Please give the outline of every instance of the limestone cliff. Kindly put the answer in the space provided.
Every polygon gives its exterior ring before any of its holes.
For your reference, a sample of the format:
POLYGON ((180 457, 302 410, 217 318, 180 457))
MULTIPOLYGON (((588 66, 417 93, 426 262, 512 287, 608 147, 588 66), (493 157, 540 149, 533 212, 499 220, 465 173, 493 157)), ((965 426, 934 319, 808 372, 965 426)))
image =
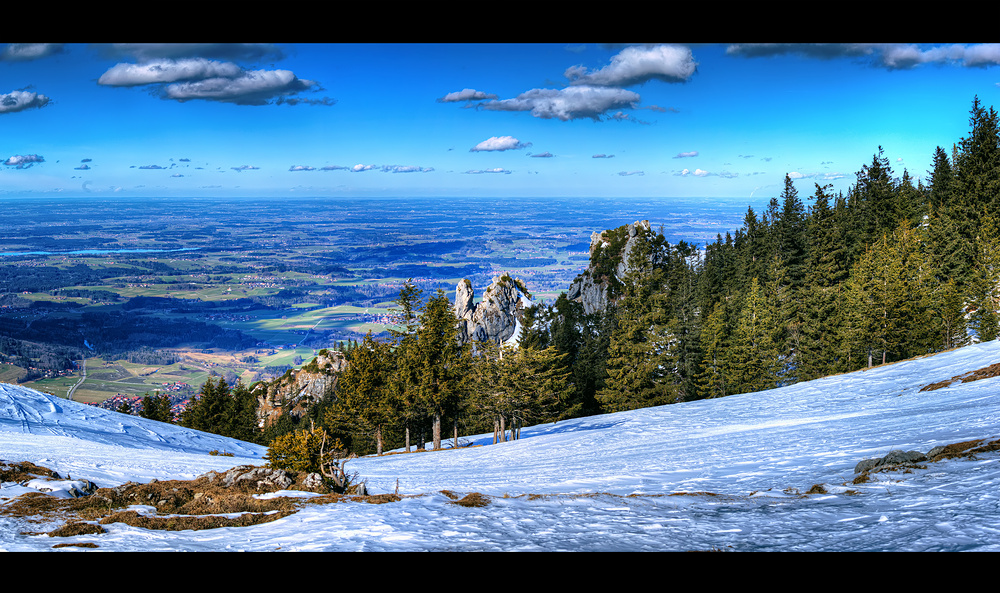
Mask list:
POLYGON ((647 219, 613 229, 593 233, 591 237, 590 252, 590 263, 587 269, 572 282, 567 293, 567 299, 582 303, 585 314, 604 311, 617 295, 617 289, 628 272, 628 261, 638 237, 642 237, 653 233, 647 219))
POLYGON ((459 339, 463 344, 472 341, 515 342, 519 338, 524 316, 524 308, 531 305, 531 297, 522 281, 505 273, 495 278, 486 290, 480 303, 474 304, 474 290, 469 280, 465 279, 459 282, 456 290, 455 315, 460 320, 459 329, 459 339))
POLYGON ((305 415, 310 407, 321 400, 326 394, 335 392, 338 374, 346 368, 347 362, 343 355, 335 351, 321 350, 318 356, 310 363, 297 370, 290 370, 284 375, 271 381, 255 384, 252 392, 257 398, 258 405, 257 412, 258 426, 263 428, 275 422, 282 414, 285 409, 295 417, 300 418, 305 415))

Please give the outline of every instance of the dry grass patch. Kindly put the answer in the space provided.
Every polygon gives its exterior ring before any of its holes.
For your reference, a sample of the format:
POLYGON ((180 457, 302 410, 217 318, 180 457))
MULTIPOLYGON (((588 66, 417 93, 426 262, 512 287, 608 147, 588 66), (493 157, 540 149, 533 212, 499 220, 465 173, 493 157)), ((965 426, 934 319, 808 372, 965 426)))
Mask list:
POLYGON ((477 507, 484 507, 489 505, 491 501, 490 497, 479 493, 474 492, 468 494, 462 498, 454 501, 451 503, 461 506, 470 508, 477 507))
POLYGON ((1000 363, 996 363, 986 367, 955 376, 948 380, 933 383, 921 388, 920 392, 927 391, 931 391, 949 386, 955 381, 962 382, 968 382, 1000 376, 1000 363))
POLYGON ((271 513, 244 513, 234 517, 228 517, 215 515, 199 516, 184 515, 172 516, 150 516, 142 515, 135 511, 128 510, 114 513, 100 520, 100 524, 124 523, 131 526, 146 529, 171 531, 212 529, 226 527, 244 527, 271 522, 293 514, 298 511, 279 511, 271 513))
POLYGON ((64 543, 56 544, 52 546, 53 549, 58 548, 70 547, 91 548, 100 548, 97 544, 90 542, 82 542, 80 543, 64 543))
POLYGON ((107 531, 99 525, 91 523, 76 521, 72 521, 55 530, 48 532, 48 535, 52 537, 71 537, 81 535, 98 534, 102 534, 107 531))
POLYGON ((10 462, 0 461, 0 482, 21 482, 41 477, 60 479, 59 474, 52 470, 26 461, 20 462, 10 462))
POLYGON ((978 439, 958 443, 950 444, 940 448, 933 449, 928 455, 930 461, 937 461, 945 459, 962 458, 970 458, 977 454, 991 452, 1000 451, 1000 439, 986 443, 984 439, 978 439))

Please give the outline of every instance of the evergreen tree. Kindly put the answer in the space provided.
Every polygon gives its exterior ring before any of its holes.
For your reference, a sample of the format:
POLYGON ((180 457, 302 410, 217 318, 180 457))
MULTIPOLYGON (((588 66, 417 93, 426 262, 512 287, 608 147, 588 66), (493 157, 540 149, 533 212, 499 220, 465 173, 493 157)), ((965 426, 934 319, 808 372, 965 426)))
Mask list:
POLYGON ((754 278, 742 306, 729 362, 731 370, 727 373, 730 377, 731 393, 740 393, 758 391, 775 387, 778 379, 778 348, 773 339, 776 329, 773 311, 765 298, 758 279, 754 278))
POLYGON ((805 210, 792 181, 790 176, 786 174, 781 198, 782 208, 779 218, 775 223, 775 242, 778 256, 787 278, 787 283, 793 293, 804 283, 807 233, 805 210))
POLYGON ((226 420, 224 424, 222 434, 234 438, 248 442, 262 443, 260 426, 257 417, 257 397, 251 393, 250 387, 245 386, 239 378, 230 391, 227 403, 226 420))
POLYGON ((973 275, 970 284, 971 303, 975 310, 972 316, 972 325, 980 341, 988 341, 996 339, 1000 333, 1000 280, 1000 237, 996 214, 983 216, 981 225, 976 237, 973 275))
POLYGON ((976 95, 971 109, 969 119, 971 129, 968 136, 961 139, 958 146, 958 156, 955 163, 957 171, 957 192, 961 199, 957 201, 963 210, 959 215, 969 221, 970 231, 966 236, 971 240, 973 236, 971 230, 977 226, 982 212, 1000 212, 1000 130, 998 130, 998 116, 993 107, 986 109, 976 95))
POLYGON ((797 372, 799 380, 808 380, 827 375, 834 371, 839 352, 837 341, 837 331, 840 321, 837 314, 842 285, 848 276, 847 247, 844 240, 845 232, 843 217, 845 208, 830 208, 828 191, 830 187, 816 184, 814 199, 807 225, 807 262, 804 288, 800 296, 802 304, 801 333, 797 358, 797 372))
POLYGON ((363 445, 360 441, 370 439, 374 442, 377 456, 382 454, 387 431, 398 416, 397 398, 391 379, 394 369, 391 346, 373 339, 369 331, 360 345, 349 354, 347 367, 339 376, 336 401, 327 412, 323 423, 334 432, 346 432, 352 434, 353 449, 357 452, 363 445))
POLYGON ((705 320, 701 333, 701 341, 703 349, 703 357, 701 365, 701 371, 697 378, 697 395, 702 398, 715 398, 729 395, 726 375, 730 367, 727 348, 728 336, 724 302, 717 301, 712 312, 705 320))
POLYGON ((463 384, 463 350, 457 342, 457 322, 450 302, 443 290, 439 289, 436 295, 427 301, 417 333, 415 369, 418 378, 417 392, 419 399, 431 415, 433 446, 435 450, 441 449, 441 438, 442 421, 445 416, 451 416, 457 431, 457 416, 465 386, 463 384))
POLYGON ((669 331, 663 282, 663 270, 652 263, 661 259, 653 250, 662 244, 641 230, 637 235, 628 259, 621 297, 617 302, 616 326, 610 337, 605 385, 596 397, 606 412, 621 411, 671 403, 677 399, 680 390, 676 384, 673 338, 669 331))
POLYGON ((158 421, 169 423, 173 421, 173 415, 171 409, 171 404, 169 396, 156 394, 150 396, 147 392, 142 401, 142 410, 140 414, 141 417, 158 421))
POLYGON ((472 387, 471 406, 479 415, 484 416, 493 423, 494 443, 518 439, 521 427, 532 421, 545 421, 557 418, 564 399, 570 389, 567 379, 568 375, 563 358, 567 355, 559 353, 554 347, 542 349, 520 348, 488 342, 477 344, 477 352, 470 367, 472 387), (509 429, 511 438, 506 437, 509 429))
POLYGON ((221 435, 226 422, 226 414, 228 409, 229 387, 223 379, 219 378, 216 383, 210 375, 202 386, 200 392, 196 397, 191 399, 181 416, 180 424, 185 427, 221 435))
POLYGON ((956 182, 955 176, 947 154, 942 147, 937 146, 934 153, 929 192, 928 209, 939 213, 944 211, 952 202, 953 195, 956 182))

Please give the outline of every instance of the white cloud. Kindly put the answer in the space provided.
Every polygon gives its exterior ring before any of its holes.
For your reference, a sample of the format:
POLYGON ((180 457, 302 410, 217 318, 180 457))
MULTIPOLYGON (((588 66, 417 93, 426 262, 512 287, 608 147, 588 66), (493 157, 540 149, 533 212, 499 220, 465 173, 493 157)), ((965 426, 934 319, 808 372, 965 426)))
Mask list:
POLYGON ((13 155, 6 160, 3 164, 8 166, 12 166, 21 169, 30 168, 33 164, 45 162, 43 157, 36 154, 29 155, 13 155))
POLYGON ((232 169, 239 172, 239 171, 250 170, 258 170, 259 168, 260 167, 249 165, 242 165, 238 167, 231 167, 231 170, 232 169))
POLYGON ((378 168, 378 165, 373 165, 357 164, 349 169, 353 172, 359 172, 366 171, 378 168))
POLYGON ((234 63, 215 61, 199 58, 176 60, 158 60, 141 64, 120 63, 107 70, 98 80, 98 84, 109 86, 134 86, 161 83, 168 83, 180 81, 201 80, 220 77, 225 78, 234 78, 241 75, 242 69, 234 63))
POLYGON ((98 47, 116 57, 126 56, 142 62, 164 59, 180 59, 196 57, 218 58, 228 60, 259 60, 267 58, 274 60, 283 58, 283 52, 273 44, 261 43, 118 43, 98 47))
POLYGON ((695 157, 699 155, 698 151, 691 151, 689 152, 683 152, 679 153, 672 158, 678 159, 676 158, 686 158, 695 157))
POLYGON ((689 79, 696 70, 697 65, 689 48, 681 46, 667 45, 635 46, 627 47, 613 57, 610 64, 596 71, 589 71, 581 66, 575 66, 568 69, 564 73, 573 85, 624 86, 644 83, 653 79, 669 82, 683 82, 689 79))
POLYGON ((181 101, 196 99, 211 100, 246 105, 264 105, 276 98, 306 90, 318 85, 314 81, 298 79, 293 72, 286 70, 257 70, 244 72, 241 76, 234 78, 210 78, 193 82, 176 83, 167 85, 163 92, 165 98, 181 101))
POLYGON ((473 170, 465 171, 466 174, 484 174, 493 173, 510 174, 512 171, 501 168, 494 168, 490 169, 478 170, 473 170))
POLYGON ((908 69, 929 63, 958 65, 965 67, 982 67, 1000 64, 1000 44, 994 43, 965 45, 955 44, 922 47, 916 44, 778 44, 740 44, 730 45, 727 49, 727 54, 748 57, 762 57, 787 54, 794 54, 812 58, 829 59, 844 57, 868 57, 877 65, 891 69, 908 69))
POLYGON ((316 169, 312 166, 300 165, 294 165, 289 168, 289 171, 312 171, 316 169))
POLYGON ((634 108, 641 98, 637 93, 623 89, 592 86, 572 86, 562 89, 533 89, 521 94, 517 98, 491 101, 480 104, 480 108, 499 111, 528 111, 535 117, 546 119, 556 118, 565 121, 582 118, 589 118, 597 120, 609 110, 624 108, 634 108))
POLYGON ((523 149, 532 143, 523 143, 516 138, 509 136, 495 137, 495 136, 481 142, 474 147, 470 148, 470 152, 487 151, 502 151, 518 149, 523 149))
POLYGON ((438 100, 441 102, 449 102, 470 101, 479 100, 498 99, 497 95, 471 89, 467 88, 460 91, 449 93, 438 100))
POLYGON ((10 43, 0 54, 0 60, 17 61, 25 61, 38 59, 52 55, 61 51, 64 44, 58 43, 10 43))
POLYGON ((398 165, 387 165, 382 167, 383 172, 401 173, 418 172, 431 172, 435 170, 431 167, 408 166, 398 165))
POLYGON ((9 93, 0 95, 0 114, 5 113, 11 113, 33 108, 40 108, 46 106, 50 100, 48 97, 33 92, 20 90, 16 90, 9 93))

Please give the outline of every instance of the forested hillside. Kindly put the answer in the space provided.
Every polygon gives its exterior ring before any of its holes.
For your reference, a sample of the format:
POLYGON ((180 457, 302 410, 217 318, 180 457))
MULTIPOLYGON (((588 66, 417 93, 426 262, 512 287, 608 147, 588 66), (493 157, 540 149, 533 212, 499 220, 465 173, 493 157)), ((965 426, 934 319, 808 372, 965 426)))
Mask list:
MULTIPOLYGON (((337 388, 298 423, 282 422, 284 433, 298 429, 309 443, 321 431, 357 454, 432 442, 437 449, 450 437, 457 446, 459 432, 494 432, 494 441, 516 438, 525 424, 757 391, 996 338, 1000 332, 1000 238, 997 233, 1000 208, 1000 150, 997 112, 975 99, 969 115, 970 132, 949 150, 937 146, 926 184, 906 171, 894 172, 879 146, 845 196, 817 183, 805 199, 787 174, 782 192, 760 213, 748 208, 741 228, 704 246, 668 243, 660 232, 634 224, 606 231, 592 248, 589 277, 607 288, 607 306, 587 313, 581 303, 562 294, 554 303, 528 308, 518 347, 483 343, 459 344, 455 314, 448 296, 441 290, 425 300, 418 287, 407 281, 396 302, 404 326, 386 344, 369 337, 350 351, 337 388)), ((227 386, 208 385, 210 400, 227 386)))

